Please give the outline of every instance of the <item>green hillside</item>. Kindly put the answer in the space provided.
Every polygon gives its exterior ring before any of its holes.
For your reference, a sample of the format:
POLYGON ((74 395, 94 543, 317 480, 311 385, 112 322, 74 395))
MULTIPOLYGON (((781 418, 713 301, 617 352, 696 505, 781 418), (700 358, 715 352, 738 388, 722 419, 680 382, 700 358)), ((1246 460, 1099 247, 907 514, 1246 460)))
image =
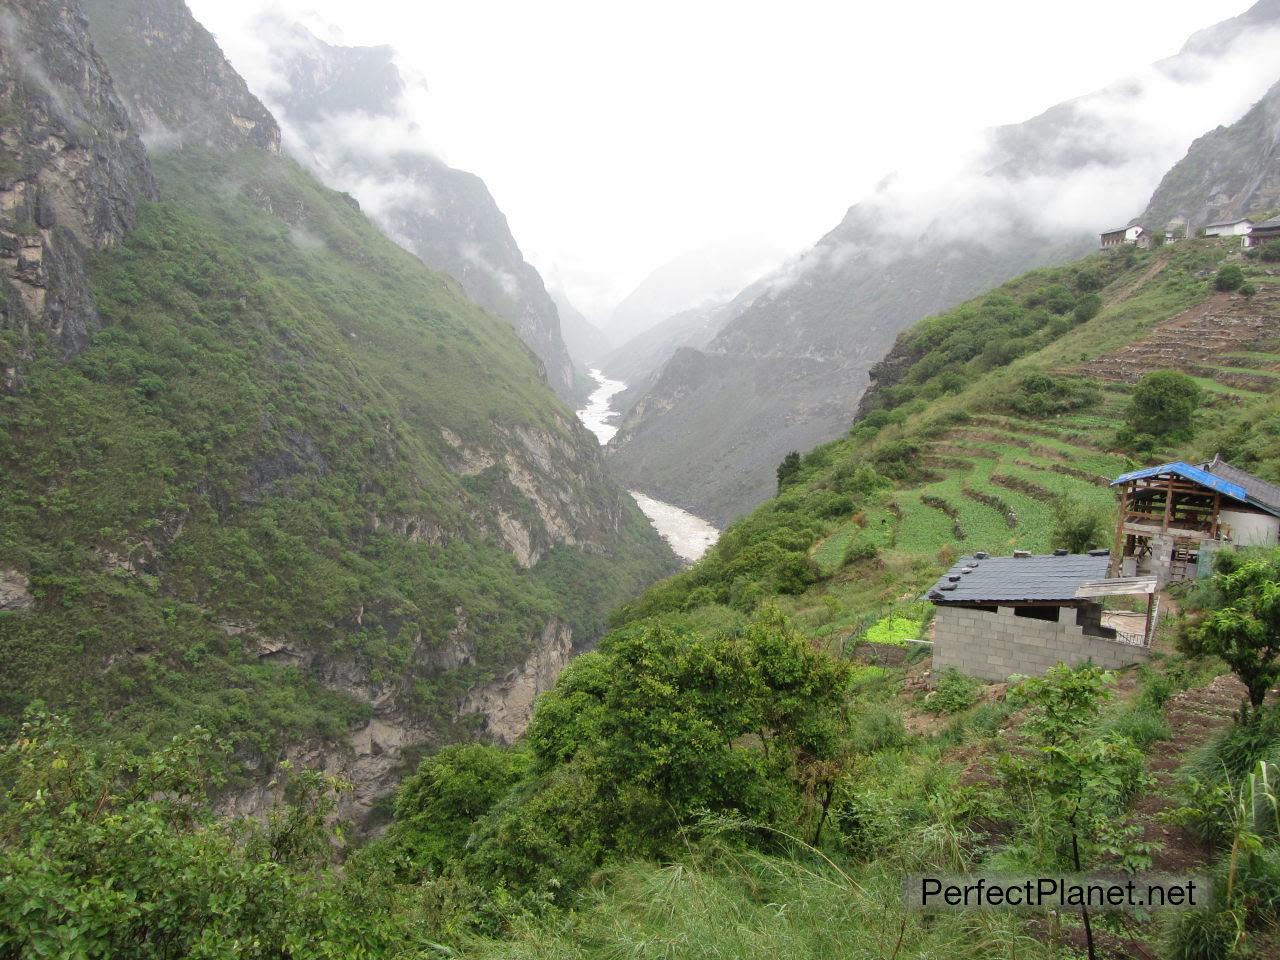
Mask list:
MULTIPOLYGON (((400 717, 437 737, 457 737, 455 707, 464 691, 523 662, 549 621, 567 624, 581 643, 599 632, 606 610, 670 567, 669 554, 625 495, 604 480, 594 446, 541 380, 536 362, 506 324, 467 301, 458 287, 385 239, 345 198, 325 189, 289 160, 256 149, 217 153, 188 148, 156 160, 162 203, 148 205, 126 243, 99 256, 91 278, 104 329, 68 364, 38 345, 22 392, 0 396, 0 567, 26 571, 35 603, 29 610, 0 614, 0 654, 6 665, 0 725, 11 733, 29 701, 69 707, 78 724, 103 736, 148 741, 199 725, 252 754, 272 755, 306 737, 340 737, 390 692, 400 717), (495 524, 499 511, 527 535, 541 562, 521 567, 495 524), (466 645, 466 664, 442 670, 433 652, 450 643, 466 645)), ((0 353, 17 349, 9 332, 0 353)))

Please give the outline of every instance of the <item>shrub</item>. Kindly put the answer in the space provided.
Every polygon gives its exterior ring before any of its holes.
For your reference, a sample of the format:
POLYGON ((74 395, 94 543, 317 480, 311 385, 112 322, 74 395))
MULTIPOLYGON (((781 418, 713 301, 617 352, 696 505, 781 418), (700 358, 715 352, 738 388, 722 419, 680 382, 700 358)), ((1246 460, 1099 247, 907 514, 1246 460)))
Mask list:
POLYGON ((872 560, 877 560, 879 556, 879 551, 876 545, 868 539, 853 539, 847 544, 843 557, 843 565, 848 566, 872 560))
POLYGON ((1104 286, 1104 281, 1098 271, 1092 268, 1083 268, 1076 274, 1074 283, 1077 290, 1083 293, 1087 293, 1099 290, 1104 286))
POLYGON ((1233 912, 1204 909, 1179 913, 1170 925, 1166 941, 1164 956, 1171 960, 1223 960, 1234 952, 1236 944, 1242 933, 1237 916, 1233 912))
POLYGON ((935 689, 926 696, 924 703, 925 709, 933 713, 942 714, 956 713, 967 708, 977 702, 982 684, 977 680, 962 673, 954 667, 949 667, 939 676, 935 689))
POLYGON ((1272 240, 1261 246, 1259 255, 1262 260, 1269 262, 1280 262, 1280 240, 1272 240))
POLYGON ((1215 288, 1220 291, 1227 292, 1238 290, 1245 282, 1244 275, 1240 267, 1234 264, 1227 264, 1220 268, 1215 278, 1215 288))
POLYGON ((1099 507, 1084 505, 1074 498, 1063 496, 1056 499, 1054 503, 1055 522, 1051 534, 1051 545, 1055 548, 1064 548, 1073 553, 1081 553, 1107 545, 1111 534, 1111 518, 1108 512, 1099 507))
POLYGON ((1244 297, 1251 297, 1255 295, 1257 291, 1256 285, 1251 282, 1245 282, 1241 287, 1239 291, 1244 297))
POLYGON ((1073 312, 1073 317, 1076 323, 1083 323, 1095 318, 1102 309, 1102 299, 1097 293, 1087 293, 1076 302, 1073 312))

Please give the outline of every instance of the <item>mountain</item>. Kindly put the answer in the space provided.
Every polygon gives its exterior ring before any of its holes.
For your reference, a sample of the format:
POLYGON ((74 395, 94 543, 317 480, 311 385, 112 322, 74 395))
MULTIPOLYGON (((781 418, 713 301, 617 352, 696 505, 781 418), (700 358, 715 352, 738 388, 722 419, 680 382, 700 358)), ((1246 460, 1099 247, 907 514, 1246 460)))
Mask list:
POLYGON ((654 270, 614 308, 604 328, 615 343, 622 343, 643 333, 672 315, 692 309, 705 308, 732 298, 741 289, 776 266, 784 257, 780 251, 764 243, 745 241, 737 241, 709 245, 677 256, 654 270))
POLYGON ((155 185, 143 146, 86 35, 83 15, 75 6, 33 1, 16 4, 0 18, 0 89, 4 97, 0 123, 0 332, 0 392, 19 390, 24 380, 23 371, 42 347, 49 346, 65 359, 81 352, 101 324, 90 293, 86 267, 93 254, 116 246, 137 222, 139 205, 155 196, 155 185))
POLYGON ((786 454, 843 434, 852 422, 870 370, 907 326, 1034 267, 1063 262, 1087 252, 1110 219, 1127 219, 1186 149, 1193 135, 1245 109, 1276 77, 1266 74, 1266 55, 1280 25, 1280 4, 1266 0, 1245 14, 1195 35, 1179 54, 1093 94, 1054 107, 1028 121, 990 131, 978 152, 945 178, 889 177, 809 251, 765 280, 770 288, 728 322, 703 349, 684 348, 675 353, 623 421, 610 447, 612 463, 630 485, 723 525, 775 490, 775 468, 786 454), (1241 72, 1240 62, 1265 65, 1241 72))
POLYGON ((473 301, 508 321, 544 364, 549 384, 567 402, 574 398, 575 370, 562 337, 557 309, 536 269, 526 262, 504 216, 483 181, 473 174, 450 167, 421 145, 417 124, 405 102, 406 85, 393 60, 391 47, 351 47, 328 44, 298 25, 267 15, 256 21, 271 80, 261 92, 285 129, 287 145, 327 182, 353 194, 392 237, 432 267, 456 278, 473 301))
POLYGON ((594 366, 611 350, 611 342, 608 336, 579 311, 563 290, 553 288, 548 291, 556 304, 560 318, 562 334, 570 354, 576 364, 581 367, 594 366))
POLYGON ((1173 224, 1183 224, 1190 234, 1207 224, 1256 214, 1280 207, 1280 85, 1280 81, 1237 123, 1210 131, 1192 144, 1185 157, 1165 175, 1139 220, 1153 229, 1162 229, 1173 224))
POLYGON ((346 810, 365 825, 410 758, 429 747, 464 738, 511 739, 527 724, 533 699, 602 628, 606 611, 677 563, 631 500, 606 474, 598 445, 544 382, 541 366, 506 323, 472 303, 459 285, 390 241, 356 206, 278 149, 274 123, 180 0, 96 0, 86 18, 68 3, 22 0, 5 24, 20 42, 5 46, 1 142, 23 165, 8 183, 58 195, 34 208, 39 234, 4 211, 4 235, 80 241, 94 319, 72 353, 24 314, 5 313, 4 350, 22 350, 20 372, 0 399, 0 550, 0 729, 11 732, 32 702, 63 712, 93 738, 127 738, 137 748, 198 726, 232 746, 221 803, 229 810, 260 811, 278 794, 280 760, 306 761, 354 782, 346 810), (166 131, 142 154, 140 124, 166 131), (86 206, 97 219, 73 219, 86 206))

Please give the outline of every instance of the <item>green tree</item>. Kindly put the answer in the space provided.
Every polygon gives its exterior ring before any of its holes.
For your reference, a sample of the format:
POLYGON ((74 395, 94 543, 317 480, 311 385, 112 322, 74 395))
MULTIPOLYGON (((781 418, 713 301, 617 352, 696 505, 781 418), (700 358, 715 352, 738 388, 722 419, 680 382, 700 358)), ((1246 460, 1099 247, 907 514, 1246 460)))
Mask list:
POLYGON ((1074 282, 1077 290, 1083 293, 1093 292, 1101 289, 1104 285, 1104 280, 1096 269, 1085 267, 1076 274, 1074 282))
POLYGON ((801 459, 799 452, 793 451, 785 455, 776 472, 779 494, 789 484, 796 480, 800 469, 801 459))
POLYGON ((1192 378, 1178 371, 1165 370, 1145 374, 1135 389, 1127 415, 1127 426, 1133 434, 1146 434, 1159 438, 1180 439, 1190 435, 1193 417, 1201 401, 1201 388, 1192 378))
POLYGON ((1280 678, 1280 549, 1261 556, 1247 556, 1223 550, 1215 559, 1215 572, 1210 585, 1211 603, 1198 623, 1188 629, 1182 639, 1184 650, 1194 655, 1210 654, 1225 661, 1245 686, 1255 715, 1262 709, 1267 693, 1280 678))
POLYGON ((1220 268, 1215 278, 1215 288, 1220 291, 1227 292, 1238 290, 1244 284, 1245 280, 1243 272, 1239 266, 1234 264, 1227 264, 1220 268))
POLYGON ((395 858, 399 864, 411 864, 415 873, 428 869, 438 871, 448 862, 462 854, 477 822, 520 783, 529 765, 529 754, 525 751, 483 744, 448 746, 422 761, 415 772, 402 783, 395 800, 395 820, 387 835, 388 845, 395 848, 395 858))
POLYGON ((1061 496, 1056 499, 1053 506, 1055 522, 1051 534, 1051 545, 1055 548, 1064 548, 1073 553, 1081 553, 1107 545, 1112 531, 1111 516, 1107 511, 1095 506, 1085 504, 1073 497, 1061 496))
POLYGON ((1280 240, 1271 240, 1264 244, 1260 249, 1260 256, 1262 260, 1269 262, 1280 262, 1280 240))
MULTIPOLYGON (((1092 666, 1074 670, 1060 663, 1041 677, 1027 679, 1010 690, 1010 703, 1028 707, 1023 729, 1028 750, 1002 754, 998 762, 1010 799, 1018 805, 1032 804, 1024 822, 1042 868, 1086 871, 1104 855, 1120 856, 1122 864, 1134 868, 1145 866, 1150 859, 1136 839, 1141 830, 1119 816, 1130 796, 1147 782, 1141 753, 1130 741, 1114 732, 1097 734, 1101 705, 1108 696, 1112 675, 1092 666)), ((1081 908, 1090 958, 1095 956, 1089 911, 1081 908)))

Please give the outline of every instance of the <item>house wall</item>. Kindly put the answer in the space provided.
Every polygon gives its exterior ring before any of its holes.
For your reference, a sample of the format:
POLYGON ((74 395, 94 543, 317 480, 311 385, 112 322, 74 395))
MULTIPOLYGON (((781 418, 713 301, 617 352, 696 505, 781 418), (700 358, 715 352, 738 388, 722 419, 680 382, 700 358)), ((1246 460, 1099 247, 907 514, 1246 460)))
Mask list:
POLYGON ((1208 227, 1205 228, 1205 237, 1238 236, 1242 236, 1248 234, 1251 228, 1251 223, 1246 220, 1241 223, 1208 227))
POLYGON ((1264 547, 1277 545, 1278 537, 1280 533, 1280 519, 1266 514, 1222 510, 1220 514, 1221 522, 1231 528, 1232 542, 1240 546, 1251 546, 1264 547))
POLYGON ((1147 661, 1151 653, 1148 649, 1084 635, 1072 608, 1063 608, 1060 623, 1015 616, 1013 607, 1000 607, 996 613, 939 604, 936 611, 933 667, 936 672, 954 666, 962 672, 985 680, 1002 681, 1015 674, 1039 675, 1059 662, 1074 666, 1090 661, 1106 669, 1115 669, 1147 661))

